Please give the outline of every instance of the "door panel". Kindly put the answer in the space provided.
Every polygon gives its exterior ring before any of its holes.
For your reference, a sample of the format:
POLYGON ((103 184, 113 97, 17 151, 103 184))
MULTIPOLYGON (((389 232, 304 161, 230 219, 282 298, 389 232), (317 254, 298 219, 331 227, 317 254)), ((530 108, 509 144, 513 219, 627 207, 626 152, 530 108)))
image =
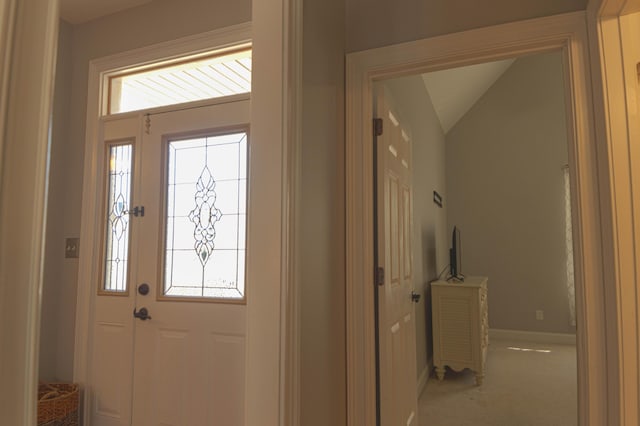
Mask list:
POLYGON ((377 233, 378 237, 378 265, 384 267, 386 274, 384 285, 378 287, 379 359, 380 418, 382 426, 417 425, 417 387, 415 349, 415 322, 414 307, 411 297, 413 287, 411 241, 411 190, 411 148, 410 141, 400 122, 392 114, 383 94, 379 94, 377 101, 377 116, 383 120, 383 133, 376 139, 377 161, 376 169, 378 209, 377 233))
POLYGON ((130 380, 118 380, 119 376, 112 372, 126 371, 130 364, 131 353, 127 351, 113 351, 112 348, 124 348, 131 347, 130 338, 130 331, 126 324, 98 323, 96 329, 96 348, 95 363, 101 367, 96 370, 94 381, 95 389, 99 390, 101 397, 95 400, 95 411, 99 416, 112 419, 114 425, 120 422, 128 422, 130 401, 130 380))
MULTIPOLYGON (((91 385, 87 390, 90 402, 89 406, 92 426, 130 426, 131 416, 134 334, 134 325, 131 314, 134 306, 134 300, 130 292, 131 277, 135 275, 136 265, 129 262, 137 236, 132 231, 133 222, 127 212, 132 207, 131 202, 138 190, 133 182, 128 188, 120 187, 121 194, 110 201, 105 194, 101 211, 107 224, 122 219, 119 225, 111 226, 105 225, 102 238, 95 238, 102 245, 103 261, 99 262, 100 268, 95 285, 95 296, 93 318, 93 331, 91 335, 90 381, 91 385), (109 233, 116 235, 112 240, 119 238, 128 249, 112 257, 109 248, 109 233), (120 265, 126 264, 123 270, 112 275, 113 280, 110 284, 109 263, 103 259, 117 260, 120 265)), ((96 165, 96 173, 105 177, 105 193, 109 192, 110 182, 113 178, 112 171, 128 169, 135 171, 138 167, 135 154, 127 159, 129 164, 120 166, 112 163, 108 147, 125 143, 131 145, 133 153, 138 153, 140 146, 140 121, 137 116, 118 120, 106 120, 101 123, 101 135, 105 145, 104 153, 96 165)))

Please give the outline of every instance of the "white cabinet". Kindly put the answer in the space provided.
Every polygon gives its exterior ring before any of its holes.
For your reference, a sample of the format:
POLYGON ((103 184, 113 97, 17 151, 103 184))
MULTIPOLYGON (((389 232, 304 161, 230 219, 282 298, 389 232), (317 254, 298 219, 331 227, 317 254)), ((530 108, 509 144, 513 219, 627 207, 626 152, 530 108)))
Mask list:
POLYGON ((435 281, 431 283, 432 301, 434 363, 439 381, 444 378, 445 366, 457 371, 468 368, 476 373, 476 384, 481 385, 485 374, 485 364, 488 340, 487 277, 466 277, 464 282, 454 281, 435 281))

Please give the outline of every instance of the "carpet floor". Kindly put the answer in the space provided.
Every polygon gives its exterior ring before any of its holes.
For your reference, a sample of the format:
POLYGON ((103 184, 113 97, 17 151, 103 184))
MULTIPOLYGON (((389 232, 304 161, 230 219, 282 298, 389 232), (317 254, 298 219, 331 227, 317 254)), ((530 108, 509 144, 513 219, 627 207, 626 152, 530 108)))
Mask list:
POLYGON ((577 426, 577 391, 576 350, 574 345, 546 344, 491 339, 489 347, 484 381, 481 386, 475 386, 475 376, 471 371, 455 372, 447 370, 444 381, 439 382, 435 376, 431 376, 419 399, 418 410, 420 426, 577 426))

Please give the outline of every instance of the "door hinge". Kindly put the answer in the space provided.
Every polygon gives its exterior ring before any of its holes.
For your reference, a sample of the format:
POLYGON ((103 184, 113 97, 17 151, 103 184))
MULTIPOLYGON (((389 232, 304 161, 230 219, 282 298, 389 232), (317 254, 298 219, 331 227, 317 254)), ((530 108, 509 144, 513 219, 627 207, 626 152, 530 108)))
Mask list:
POLYGON ((375 118, 373 119, 374 131, 374 135, 377 136, 381 136, 383 133, 383 120, 380 118, 375 118))
POLYGON ((383 267, 377 267, 375 275, 376 275, 375 280, 377 285, 381 286, 384 285, 385 272, 383 267))
POLYGON ((137 217, 139 216, 144 217, 145 210, 144 206, 135 206, 133 209, 128 211, 128 213, 133 215, 133 216, 137 217))

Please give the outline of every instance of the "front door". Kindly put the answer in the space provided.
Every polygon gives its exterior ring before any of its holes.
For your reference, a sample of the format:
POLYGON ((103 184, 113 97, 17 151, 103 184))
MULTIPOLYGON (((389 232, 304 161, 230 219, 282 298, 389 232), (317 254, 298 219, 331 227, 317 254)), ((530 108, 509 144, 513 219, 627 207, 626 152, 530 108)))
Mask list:
POLYGON ((249 100, 226 99, 212 105, 151 114, 133 114, 120 118, 105 118, 102 125, 105 150, 104 167, 96 169, 105 173, 105 228, 102 240, 103 252, 101 280, 96 290, 89 389, 91 425, 244 425, 245 323, 245 265, 249 133, 249 100))
POLYGON ((411 225, 412 221, 411 146, 408 134, 391 110, 382 92, 377 98, 378 129, 376 141, 377 164, 376 169, 377 204, 377 264, 379 268, 378 285, 378 328, 380 419, 380 426, 417 425, 417 386, 415 352, 415 317, 412 299, 413 282, 412 263, 412 244, 411 225))

